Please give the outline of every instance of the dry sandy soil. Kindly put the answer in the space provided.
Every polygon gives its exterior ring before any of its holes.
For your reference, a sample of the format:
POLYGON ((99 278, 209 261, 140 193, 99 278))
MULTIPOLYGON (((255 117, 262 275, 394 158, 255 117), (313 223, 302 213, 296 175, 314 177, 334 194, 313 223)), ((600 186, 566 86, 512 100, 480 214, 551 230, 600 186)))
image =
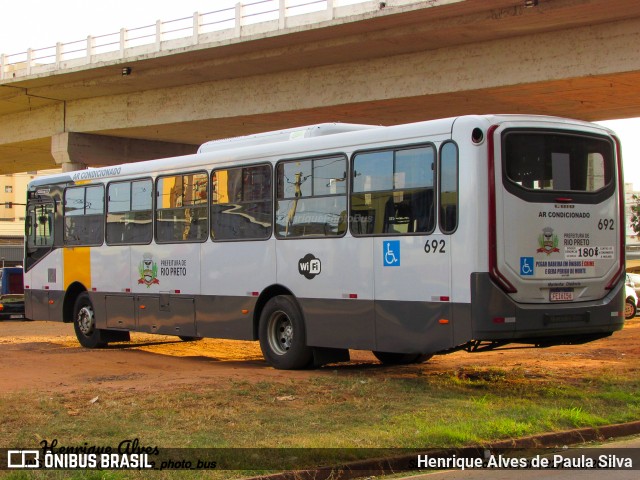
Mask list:
POLYGON ((610 337, 583 345, 550 347, 545 349, 525 348, 511 348, 472 354, 465 352, 436 356, 425 364, 402 367, 382 367, 369 352, 352 351, 352 362, 308 371, 277 371, 264 362, 257 342, 248 342, 206 339, 199 342, 183 342, 175 337, 132 334, 132 342, 112 345, 105 349, 91 350, 80 347, 75 338, 72 325, 52 322, 28 321, 0 321, 0 392, 27 390, 66 392, 95 385, 120 390, 154 390, 160 383, 164 390, 205 382, 246 381, 280 381, 339 373, 348 374, 398 376, 434 375, 473 367, 494 367, 506 370, 518 370, 528 377, 541 379, 556 375, 572 378, 604 372, 612 373, 640 369, 640 317, 627 322, 623 330, 610 337))

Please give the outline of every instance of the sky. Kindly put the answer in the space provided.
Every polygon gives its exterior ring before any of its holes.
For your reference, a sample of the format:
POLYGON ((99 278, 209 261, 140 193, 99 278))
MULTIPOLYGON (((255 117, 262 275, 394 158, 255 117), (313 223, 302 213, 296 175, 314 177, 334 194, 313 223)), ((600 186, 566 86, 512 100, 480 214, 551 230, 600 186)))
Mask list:
MULTIPOLYGON (((68 42, 85 39, 89 35, 96 36, 118 32, 122 28, 134 28, 153 24, 158 20, 166 21, 190 16, 196 11, 202 13, 217 11, 235 5, 236 0, 117 0, 99 1, 77 0, 24 0, 18 1, 0 0, 0 15, 3 20, 0 30, 0 53, 9 54, 24 52, 29 48, 40 48, 52 46, 59 42, 68 42)), ((640 190, 640 118, 599 122, 615 131, 621 139, 623 153, 625 182, 634 184, 634 190, 640 190)), ((343 0, 339 3, 353 3, 353 0, 343 0)), ((502 112, 478 112, 482 113, 504 113, 502 112)))

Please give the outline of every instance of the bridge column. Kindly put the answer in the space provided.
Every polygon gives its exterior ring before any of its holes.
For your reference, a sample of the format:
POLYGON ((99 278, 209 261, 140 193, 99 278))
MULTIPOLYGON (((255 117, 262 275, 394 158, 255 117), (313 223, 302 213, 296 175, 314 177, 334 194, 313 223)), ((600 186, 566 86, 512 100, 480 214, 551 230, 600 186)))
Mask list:
POLYGON ((64 132, 52 136, 51 151, 56 163, 62 166, 63 172, 83 169, 87 167, 97 167, 191 154, 197 151, 198 145, 182 144, 117 137, 71 132, 64 132))

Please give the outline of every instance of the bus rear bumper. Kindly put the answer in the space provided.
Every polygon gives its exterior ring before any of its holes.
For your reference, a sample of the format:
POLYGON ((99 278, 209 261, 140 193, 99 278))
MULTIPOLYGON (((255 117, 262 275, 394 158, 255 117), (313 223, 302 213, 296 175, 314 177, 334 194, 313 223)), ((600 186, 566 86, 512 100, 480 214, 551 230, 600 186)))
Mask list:
POLYGON ((541 345, 548 345, 574 343, 582 343, 611 335, 615 331, 622 329, 624 322, 624 278, 602 299, 578 303, 538 304, 524 304, 515 302, 497 286, 492 281, 487 273, 476 273, 471 275, 472 303, 472 328, 474 340, 523 343, 535 343, 541 345))

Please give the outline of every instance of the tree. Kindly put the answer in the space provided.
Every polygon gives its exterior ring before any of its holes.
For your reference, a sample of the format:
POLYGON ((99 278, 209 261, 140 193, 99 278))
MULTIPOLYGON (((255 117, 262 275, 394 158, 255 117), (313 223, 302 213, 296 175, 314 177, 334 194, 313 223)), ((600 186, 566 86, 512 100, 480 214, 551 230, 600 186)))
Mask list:
POLYGON ((636 235, 640 237, 640 197, 634 193, 632 196, 633 202, 630 206, 631 210, 631 227, 636 235))

